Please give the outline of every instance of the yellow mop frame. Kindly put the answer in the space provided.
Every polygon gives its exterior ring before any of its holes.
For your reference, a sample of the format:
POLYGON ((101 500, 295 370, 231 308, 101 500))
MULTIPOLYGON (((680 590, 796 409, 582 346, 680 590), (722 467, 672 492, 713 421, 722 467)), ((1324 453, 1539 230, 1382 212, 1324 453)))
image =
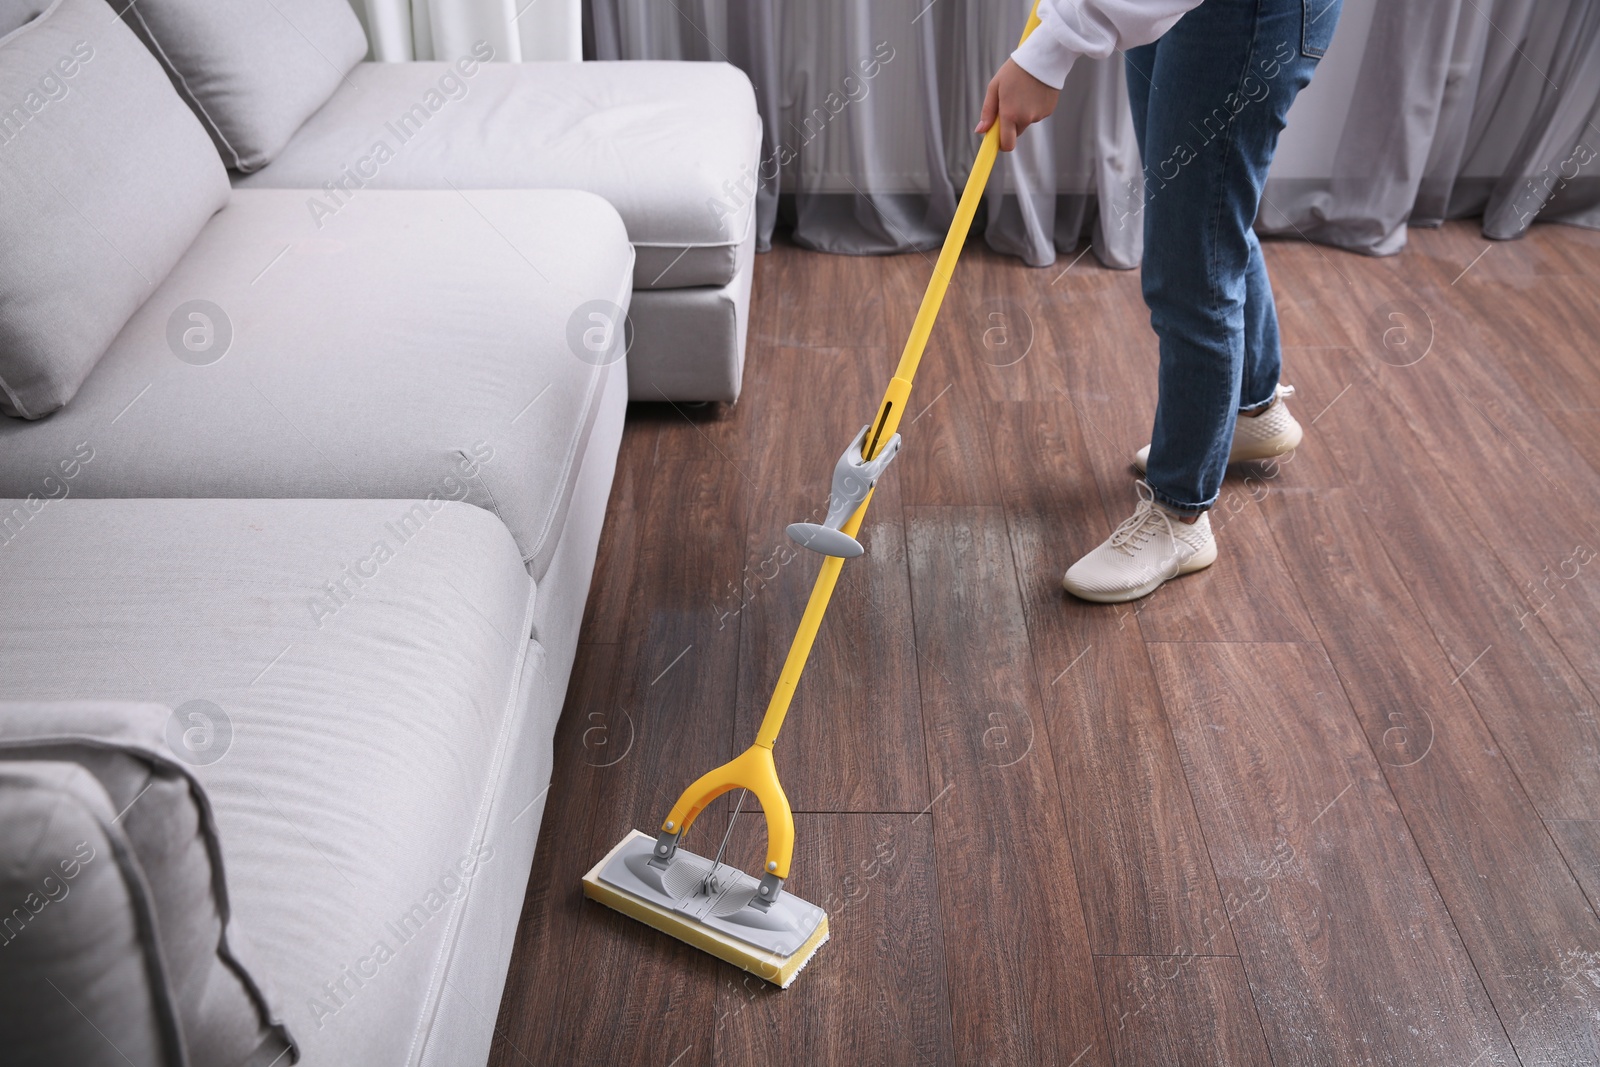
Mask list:
MULTIPOLYGON (((777 776, 772 752, 832 596, 845 559, 826 555, 753 744, 737 757, 697 778, 682 794, 661 825, 661 831, 681 837, 712 801, 735 788, 747 788, 760 802, 768 832, 764 871, 782 880, 788 877, 794 845, 793 813, 777 776)), ((893 437, 906 408, 915 375, 998 153, 999 119, 984 136, 902 355, 862 446, 862 460, 876 459, 893 437)), ((871 500, 871 490, 840 531, 852 537, 858 533, 871 500)), ((1039 23, 1036 0, 1021 37, 1025 40, 1039 23)))

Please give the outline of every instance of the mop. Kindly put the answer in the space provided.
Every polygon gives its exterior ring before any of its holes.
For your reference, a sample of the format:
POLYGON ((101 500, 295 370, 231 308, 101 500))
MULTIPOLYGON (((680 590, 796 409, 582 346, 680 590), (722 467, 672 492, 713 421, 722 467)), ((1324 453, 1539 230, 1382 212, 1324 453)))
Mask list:
MULTIPOLYGON (((794 523, 786 531, 795 542, 825 557, 753 745, 731 761, 702 775, 681 794, 654 837, 634 829, 582 878, 585 895, 785 989, 829 936, 828 917, 821 908, 783 890, 792 859, 795 834, 791 809, 776 772, 772 751, 844 563, 865 551, 856 539, 878 479, 899 450, 902 438, 896 431, 905 410, 915 374, 998 151, 999 122, 984 136, 897 368, 872 421, 858 432, 834 467, 828 511, 822 523, 794 523), (755 794, 764 815, 767 839, 764 869, 759 879, 720 862, 732 831, 732 819, 715 857, 710 860, 680 847, 683 836, 714 799, 737 788, 742 790, 732 818, 736 818, 746 792, 755 794)), ((1036 3, 1022 34, 1024 41, 1038 24, 1036 3)))

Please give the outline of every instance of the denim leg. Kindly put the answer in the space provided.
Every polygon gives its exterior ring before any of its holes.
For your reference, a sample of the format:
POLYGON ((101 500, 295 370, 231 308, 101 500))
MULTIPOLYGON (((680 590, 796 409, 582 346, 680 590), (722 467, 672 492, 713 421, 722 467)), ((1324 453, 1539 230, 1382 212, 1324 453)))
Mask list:
POLYGON ((1143 153, 1146 187, 1142 287, 1160 347, 1159 398, 1146 477, 1158 502, 1178 511, 1202 511, 1215 501, 1224 474, 1236 415, 1242 403, 1262 398, 1243 394, 1248 363, 1251 390, 1268 378, 1275 384, 1278 360, 1276 319, 1258 243, 1251 231, 1266 174, 1290 104, 1309 79, 1316 61, 1302 52, 1305 0, 1209 0, 1184 16, 1154 47, 1144 121, 1143 153), (1259 300, 1252 304, 1252 283, 1260 285, 1259 300))
POLYGON ((1247 412, 1258 410, 1271 404, 1281 372, 1281 351, 1275 303, 1258 238, 1253 229, 1246 232, 1249 249, 1249 258, 1246 269, 1244 360, 1241 382, 1240 411, 1247 412))

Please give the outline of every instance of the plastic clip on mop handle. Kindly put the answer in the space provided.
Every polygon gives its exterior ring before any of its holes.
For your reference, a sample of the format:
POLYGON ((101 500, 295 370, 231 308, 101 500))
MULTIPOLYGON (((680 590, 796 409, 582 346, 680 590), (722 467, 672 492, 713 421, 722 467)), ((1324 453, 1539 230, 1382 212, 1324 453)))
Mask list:
MULTIPOLYGON (((758 906, 776 901, 791 864, 794 839, 792 811, 776 774, 772 751, 845 561, 843 555, 827 554, 823 562, 753 745, 733 760, 699 777, 680 797, 661 826, 653 862, 664 867, 669 862, 681 836, 711 802, 724 793, 743 786, 755 794, 763 810, 767 832, 767 850, 758 906)), ((897 368, 873 420, 859 438, 861 467, 873 466, 886 449, 898 449, 897 430, 910 395, 913 380, 998 153, 999 121, 984 136, 897 368)), ((827 524, 853 545, 870 502, 875 472, 853 513, 839 525, 827 524)), ((1022 33, 1022 41, 1039 25, 1036 0, 1022 33)), ((836 472, 850 460, 848 449, 836 472)))
POLYGON ((865 550, 854 537, 842 532, 842 525, 855 515, 900 447, 901 437, 894 433, 872 459, 865 456, 869 444, 868 435, 874 428, 870 423, 862 428, 837 462, 832 479, 829 508, 824 523, 795 523, 787 527, 787 534, 800 545, 827 556, 853 558, 862 554, 865 550))

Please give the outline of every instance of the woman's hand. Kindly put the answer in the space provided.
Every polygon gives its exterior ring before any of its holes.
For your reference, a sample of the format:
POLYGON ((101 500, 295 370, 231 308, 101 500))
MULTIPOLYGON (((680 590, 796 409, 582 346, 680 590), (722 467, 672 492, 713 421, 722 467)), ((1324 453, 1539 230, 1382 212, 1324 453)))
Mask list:
POLYGON ((999 146, 1002 151, 1012 151, 1018 135, 1029 125, 1048 117, 1056 107, 1060 92, 1033 77, 1013 60, 1008 59, 988 84, 980 121, 975 129, 975 133, 984 134, 999 120, 999 146))

